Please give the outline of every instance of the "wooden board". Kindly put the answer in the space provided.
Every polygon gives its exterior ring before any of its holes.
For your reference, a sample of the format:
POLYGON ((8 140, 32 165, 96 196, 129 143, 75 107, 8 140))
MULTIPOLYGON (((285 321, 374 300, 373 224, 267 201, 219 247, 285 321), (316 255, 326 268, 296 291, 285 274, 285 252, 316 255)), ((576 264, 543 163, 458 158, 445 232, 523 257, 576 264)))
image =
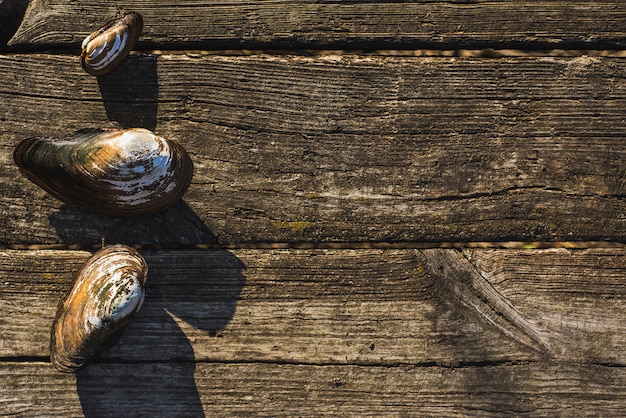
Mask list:
POLYGON ((621 265, 625 262, 622 251, 601 250, 579 251, 552 250, 542 251, 539 257, 535 251, 476 251, 466 250, 466 254, 477 270, 511 305, 518 308, 521 316, 534 324, 538 324, 545 342, 561 355, 590 362, 598 353, 602 358, 601 363, 622 363, 621 347, 626 345, 626 335, 622 332, 615 333, 611 330, 625 328, 624 316, 619 313, 624 305, 625 296, 622 290, 626 285, 625 275, 621 265), (618 357, 603 355, 608 343, 618 357), (565 338, 572 343, 560 344, 565 338), (553 303, 557 299, 568 303, 553 303), (605 338, 611 334, 609 343, 605 338))
POLYGON ((427 414, 456 416, 509 414, 539 416, 598 414, 617 417, 624 412, 625 383, 623 342, 625 290, 623 284, 626 250, 465 250, 426 250, 191 250, 143 251, 150 268, 147 300, 120 342, 75 376, 56 372, 46 359, 50 325, 55 305, 77 269, 90 254, 83 251, 1 251, 0 260, 0 414, 38 416, 150 416, 156 413, 169 416, 253 414, 262 416, 339 414, 349 416, 427 414), (537 349, 525 341, 534 338, 528 327, 546 341, 537 349))
POLYGON ((139 363, 125 364, 107 363, 94 365, 75 376, 56 373, 46 364, 31 362, 4 363, 0 369, 0 413, 37 417, 61 416, 72 417, 166 416, 171 417, 208 416, 356 416, 521 416, 538 417, 569 416, 623 416, 626 399, 626 369, 605 366, 544 363, 453 368, 433 366, 368 367, 349 365, 324 366, 252 363, 139 363))
POLYGON ((140 47, 199 49, 244 48, 335 48, 368 49, 393 48, 471 48, 494 47, 559 48, 619 48, 625 45, 626 4, 618 0, 596 2, 580 1, 410 1, 406 2, 384 1, 328 1, 320 2, 294 1, 210 2, 195 0, 186 2, 133 0, 121 3, 81 0, 68 2, 64 0, 32 0, 20 28, 11 43, 18 46, 78 46, 84 37, 116 14, 118 6, 144 14, 145 25, 140 47))
POLYGON ((483 59, 430 58, 252 56, 154 55, 131 57, 120 70, 99 80, 83 72, 74 56, 26 55, 0 56, 0 217, 2 243, 61 243, 98 244, 103 236, 109 242, 157 244, 286 242, 580 240, 621 240, 626 230, 624 220, 625 125, 622 111, 626 105, 626 66, 622 60, 584 57, 483 59), (144 126, 181 143, 191 152, 196 176, 182 203, 158 215, 130 219, 101 216, 56 201, 22 176, 11 160, 12 148, 24 137, 66 135, 84 127, 144 126))
MULTIPOLYGON (((109 353, 110 357, 132 361, 184 359, 188 361, 259 361, 322 364, 377 364, 382 365, 495 361, 526 360, 536 357, 534 352, 473 317, 464 315, 454 301, 453 295, 440 294, 434 277, 426 272, 423 257, 411 250, 390 251, 370 250, 288 250, 212 251, 180 250, 145 252, 149 268, 149 284, 145 304, 121 343, 109 353)), ((79 266, 88 256, 87 252, 57 251, 6 251, 1 254, 2 309, 5 313, 1 332, 0 357, 47 357, 51 323, 58 303, 79 266)))
POLYGON ((0 366, 0 416, 503 416, 626 416, 624 248, 528 250, 424 248, 429 242, 514 241, 624 241, 624 212, 626 65, 621 59, 525 57, 549 49, 593 49, 592 54, 622 56, 625 43, 626 4, 622 1, 331 1, 177 2, 133 0, 122 3, 78 0, 0 0, 0 69, 0 366), (11 159, 14 146, 28 136, 63 136, 83 127, 145 127, 185 145, 195 164, 194 180, 183 200, 161 214, 132 218, 104 216, 53 199, 21 175, 11 159), (101 241, 141 245, 150 269, 146 302, 119 343, 75 375, 60 374, 50 365, 48 344, 55 308, 82 262, 101 241), (137 49, 114 74, 96 79, 79 68, 77 53, 83 37, 121 10, 141 11, 146 24, 137 49), (517 57, 443 58, 458 48, 524 48, 517 57))
MULTIPOLYGON (((456 249, 423 250, 180 250, 144 251, 150 270, 146 302, 120 343, 106 354, 105 358, 136 362, 181 360, 192 361, 244 362, 248 361, 305 364, 346 364, 390 366, 401 364, 431 364, 447 365, 534 361, 548 358, 596 364, 625 364, 624 344, 625 306, 620 302, 626 295, 623 283, 626 249, 578 250, 474 250, 466 257, 456 249), (515 274, 531 270, 536 274, 515 274)), ((57 305, 88 251, 15 251, 0 251, 0 307, 4 315, 0 327, 0 358, 47 358, 50 328, 57 305)))

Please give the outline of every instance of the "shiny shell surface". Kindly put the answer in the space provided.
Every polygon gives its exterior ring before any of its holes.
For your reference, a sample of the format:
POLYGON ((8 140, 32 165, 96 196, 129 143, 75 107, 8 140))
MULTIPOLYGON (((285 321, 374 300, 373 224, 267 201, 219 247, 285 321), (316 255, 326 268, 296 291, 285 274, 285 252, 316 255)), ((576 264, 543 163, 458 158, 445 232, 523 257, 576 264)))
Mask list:
POLYGON ((140 14, 135 12, 131 12, 119 18, 110 21, 100 29, 86 37, 82 43, 81 64, 84 69, 89 73, 97 76, 106 74, 112 71, 119 65, 135 46, 141 34, 143 27, 143 20, 140 14))
POLYGON ((78 204, 100 212, 116 215, 138 215, 157 212, 170 206, 181 198, 189 186, 193 173, 193 163, 184 148, 179 144, 156 135, 143 127, 124 130, 82 130, 68 137, 60 138, 46 138, 36 137, 25 139, 17 145, 14 151, 14 161, 26 177, 60 200, 78 204))
POLYGON ((65 372, 75 372, 85 365, 92 356, 116 342, 134 314, 138 311, 144 301, 144 288, 148 269, 145 260, 135 249, 121 245, 105 247, 87 260, 77 274, 63 303, 59 305, 51 333, 51 361, 58 370, 65 372))

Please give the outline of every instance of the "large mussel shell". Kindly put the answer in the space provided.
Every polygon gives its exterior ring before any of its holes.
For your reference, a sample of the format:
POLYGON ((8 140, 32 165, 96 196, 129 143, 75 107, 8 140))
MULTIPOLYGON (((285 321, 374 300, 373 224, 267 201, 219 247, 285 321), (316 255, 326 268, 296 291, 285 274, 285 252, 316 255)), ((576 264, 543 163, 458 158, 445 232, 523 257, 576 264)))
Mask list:
POLYGON ((100 250, 87 260, 78 273, 63 303, 59 305, 52 328, 50 349, 52 363, 59 370, 65 372, 74 372, 83 367, 92 356, 116 342, 134 314, 139 310, 144 298, 144 289, 147 273, 147 264, 141 255, 133 248, 121 245, 115 245, 100 250))
POLYGON ((168 207, 181 198, 190 184, 193 173, 193 164, 189 156, 182 146, 175 142, 162 138, 143 128, 134 128, 120 131, 94 130, 82 130, 69 137, 61 138, 46 138, 36 137, 25 139, 17 145, 14 151, 14 159, 24 175, 61 201, 76 203, 100 212, 117 215, 135 215, 158 212, 168 207))
POLYGON ((135 46, 141 34, 143 27, 143 21, 141 15, 135 12, 131 12, 117 19, 111 20, 100 29, 94 32, 84 39, 82 43, 81 64, 84 69, 89 73, 97 76, 106 74, 113 70, 119 65, 135 46))

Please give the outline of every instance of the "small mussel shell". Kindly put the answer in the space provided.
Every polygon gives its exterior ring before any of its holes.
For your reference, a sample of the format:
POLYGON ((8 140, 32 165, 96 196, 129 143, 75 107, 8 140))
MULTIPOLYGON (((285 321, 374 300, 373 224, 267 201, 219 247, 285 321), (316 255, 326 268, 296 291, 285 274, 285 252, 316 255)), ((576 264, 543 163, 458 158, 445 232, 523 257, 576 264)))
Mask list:
POLYGON ((79 271, 63 303, 59 305, 51 333, 51 361, 56 368, 63 372, 75 372, 85 365, 92 356, 116 342, 134 314, 138 311, 144 300, 144 287, 148 270, 146 262, 140 254, 133 248, 121 245, 105 247, 88 259, 79 271))
POLYGON ((65 202, 76 203, 100 212, 116 215, 138 215, 157 212, 170 206, 181 198, 190 184, 193 174, 193 163, 184 148, 179 144, 156 135, 143 127, 124 130, 82 130, 69 137, 59 138, 46 138, 36 137, 25 139, 17 145, 14 151, 14 160, 24 175, 57 198, 65 202))
POLYGON ((112 71, 119 65, 135 46, 141 34, 143 27, 143 20, 140 14, 135 12, 131 12, 119 18, 110 21, 100 29, 86 37, 82 43, 81 64, 84 69, 89 73, 97 76, 106 74, 112 71))

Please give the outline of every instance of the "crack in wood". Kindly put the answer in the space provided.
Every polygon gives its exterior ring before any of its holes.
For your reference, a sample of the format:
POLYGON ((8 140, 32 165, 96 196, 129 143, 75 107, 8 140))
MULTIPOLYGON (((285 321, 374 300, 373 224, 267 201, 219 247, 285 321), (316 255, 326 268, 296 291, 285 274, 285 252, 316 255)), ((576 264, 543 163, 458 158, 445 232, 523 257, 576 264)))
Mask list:
MULTIPOLYGON (((98 358, 91 361, 91 364, 230 364, 245 365, 266 364, 322 367, 334 367, 338 366, 357 367, 400 368, 406 367, 417 368, 433 368, 456 369, 507 366, 523 366, 538 363, 535 361, 501 360, 474 361, 454 362, 455 363, 435 361, 410 363, 406 362, 360 361, 341 362, 337 361, 315 361, 264 359, 247 360, 205 359, 171 359, 161 360, 155 359, 145 360, 114 358, 98 358)), ((50 364, 50 358, 46 356, 5 356, 0 358, 0 363, 43 363, 50 364)), ((621 365, 614 365, 611 367, 625 367, 621 365)))

